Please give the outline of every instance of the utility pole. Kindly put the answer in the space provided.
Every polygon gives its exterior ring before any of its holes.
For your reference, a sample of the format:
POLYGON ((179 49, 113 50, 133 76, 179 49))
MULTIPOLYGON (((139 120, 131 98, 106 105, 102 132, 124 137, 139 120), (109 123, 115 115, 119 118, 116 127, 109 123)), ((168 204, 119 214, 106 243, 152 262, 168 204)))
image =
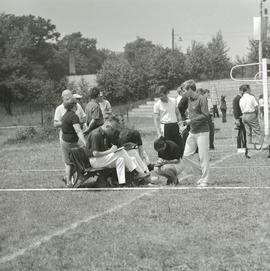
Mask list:
POLYGON ((266 7, 264 10, 263 6, 263 2, 267 1, 265 0, 260 0, 260 8, 259 27, 259 34, 258 41, 259 39, 258 52, 259 71, 259 78, 262 78, 262 67, 263 49, 263 44, 267 37, 268 25, 268 11, 266 7))
POLYGON ((261 78, 262 74, 261 75, 262 71, 262 27, 263 23, 262 25, 263 15, 263 2, 266 0, 260 0, 260 31, 259 46, 258 50, 259 60, 259 78, 261 78))
POLYGON ((174 28, 172 28, 172 49, 174 52, 174 28))

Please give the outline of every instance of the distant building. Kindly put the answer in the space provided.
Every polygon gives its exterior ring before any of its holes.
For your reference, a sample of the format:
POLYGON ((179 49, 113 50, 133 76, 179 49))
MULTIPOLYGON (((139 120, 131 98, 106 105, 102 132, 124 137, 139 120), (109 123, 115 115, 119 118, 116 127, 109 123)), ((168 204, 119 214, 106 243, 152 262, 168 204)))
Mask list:
POLYGON ((67 76, 68 83, 71 84, 78 89, 83 89, 85 85, 89 89, 93 87, 97 86, 96 75, 97 74, 89 74, 87 75, 71 75, 67 76))

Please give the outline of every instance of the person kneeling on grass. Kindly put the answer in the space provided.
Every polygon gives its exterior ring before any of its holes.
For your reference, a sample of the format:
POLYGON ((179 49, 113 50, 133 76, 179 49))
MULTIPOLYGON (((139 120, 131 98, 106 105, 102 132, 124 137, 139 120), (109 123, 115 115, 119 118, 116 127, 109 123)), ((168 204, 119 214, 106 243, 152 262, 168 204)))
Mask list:
POLYGON ((138 163, 134 157, 130 157, 127 152, 123 149, 118 149, 117 145, 107 146, 107 140, 115 133, 112 123, 107 119, 104 124, 100 127, 96 128, 95 130, 91 131, 88 137, 86 146, 87 152, 91 166, 94 168, 106 167, 111 168, 116 168, 119 185, 123 185, 126 184, 126 176, 125 171, 126 169, 134 174, 135 179, 141 179, 148 176, 144 172, 144 171, 138 163))
POLYGON ((78 143, 79 138, 84 147, 86 144, 86 142, 82 131, 80 127, 80 122, 79 118, 76 114, 77 107, 77 103, 76 99, 72 98, 68 102, 64 103, 64 106, 67 111, 66 112, 63 116, 61 122, 61 130, 62 130, 60 142, 64 161, 66 166, 66 185, 68 186, 72 186, 71 181, 71 170, 69 154, 72 148, 81 146, 82 145, 78 143))
POLYGON ((161 137, 154 141, 154 148, 158 153, 158 157, 160 158, 156 164, 154 169, 157 174, 163 176, 167 178, 167 185, 173 184, 177 185, 179 183, 178 176, 183 170, 184 169, 181 160, 181 155, 182 151, 178 145, 174 142, 169 140, 166 140, 162 137, 161 137))

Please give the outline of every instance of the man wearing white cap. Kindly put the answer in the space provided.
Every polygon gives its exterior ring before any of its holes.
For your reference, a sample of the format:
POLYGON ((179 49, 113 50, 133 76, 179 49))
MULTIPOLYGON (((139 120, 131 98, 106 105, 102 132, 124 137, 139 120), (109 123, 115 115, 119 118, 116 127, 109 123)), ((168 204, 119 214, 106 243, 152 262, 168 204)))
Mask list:
MULTIPOLYGON (((54 120, 54 127, 59 128, 61 128, 62 123, 61 120, 63 116, 66 112, 66 110, 64 106, 64 104, 69 102, 72 98, 73 97, 77 99, 77 98, 73 96, 71 90, 67 89, 62 92, 62 104, 57 107, 55 111, 54 120)), ((77 105, 77 109, 76 114, 77 114, 79 118, 81 123, 84 123, 86 119, 86 115, 81 106, 78 102, 77 105)), ((73 95, 77 95, 81 97, 81 95, 75 94, 73 95)), ((60 132, 61 134, 61 129, 60 132)))
MULTIPOLYGON (((54 120, 54 127, 59 128, 63 127, 62 126, 62 118, 66 112, 67 111, 64 105, 68 103, 72 100, 73 96, 71 91, 68 89, 67 89, 62 92, 62 104, 57 107, 55 111, 54 120)), ((81 124, 83 124, 85 122, 86 118, 86 116, 80 104, 78 102, 77 105, 77 109, 75 113, 79 118, 81 124)), ((61 141, 62 135, 62 131, 60 128, 59 134, 60 144, 63 157, 64 157, 64 151, 62 147, 62 143, 61 141)), ((67 166, 65 163, 65 167, 67 166)))

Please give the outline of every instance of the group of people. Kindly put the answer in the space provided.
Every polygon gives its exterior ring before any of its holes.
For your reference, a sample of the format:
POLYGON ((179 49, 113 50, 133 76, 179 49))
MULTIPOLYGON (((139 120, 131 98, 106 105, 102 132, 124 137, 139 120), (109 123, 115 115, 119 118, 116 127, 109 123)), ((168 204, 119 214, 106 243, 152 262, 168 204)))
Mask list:
POLYGON ((157 152, 160 159, 157 164, 156 172, 160 175, 167 177, 167 183, 178 184, 178 175, 182 172, 191 167, 194 174, 200 176, 197 184, 202 187, 207 186, 209 178, 209 131, 212 127, 206 92, 196 88, 196 84, 194 80, 188 80, 183 83, 179 89, 177 100, 168 96, 169 91, 163 85, 156 88, 156 96, 160 98, 155 104, 153 109, 154 115, 154 121, 158 139, 154 143, 154 147, 157 152), (199 162, 193 161, 192 156, 198 151, 199 158, 199 162), (184 126, 183 130, 180 129, 184 126))
MULTIPOLYGON (((210 90, 198 89, 194 80, 187 80, 178 89, 178 95, 177 100, 168 96, 169 90, 164 86, 158 86, 155 93, 158 99, 153 108, 154 122, 157 138, 154 142, 153 147, 157 153, 158 159, 155 163, 151 163, 149 158, 144 149, 141 135, 138 130, 127 128, 122 119, 112 114, 112 110, 108 101, 104 99, 101 91, 96 87, 91 90, 90 99, 84 111, 78 100, 78 95, 73 95, 70 90, 64 90, 62 94, 63 103, 56 108, 54 120, 54 126, 60 128, 60 144, 66 171, 65 181, 68 187, 71 181, 70 150, 75 147, 83 147, 92 168, 115 168, 119 186, 125 186, 127 182, 127 171, 137 180, 141 180, 150 185, 152 181, 150 171, 154 170, 157 175, 166 177, 168 185, 173 184, 177 185, 179 182, 178 175, 187 173, 191 168, 194 175, 199 175, 197 185, 201 187, 207 186, 209 179, 209 150, 214 149, 214 124, 212 119, 213 111, 213 105, 210 100, 210 90), (199 161, 191 157, 198 152, 199 161)), ((238 130, 237 147, 247 149, 246 130, 250 137, 252 133, 259 137, 258 144, 262 144, 263 138, 258 119, 258 103, 250 91, 249 85, 242 85, 239 89, 239 94, 233 99, 233 109, 236 126, 238 130)))
POLYGON ((126 184, 126 171, 131 172, 136 180, 144 180, 150 177, 149 168, 151 169, 149 159, 145 151, 143 150, 141 137, 138 131, 123 127, 121 119, 112 115, 111 107, 108 101, 103 104, 104 99, 102 94, 99 89, 95 87, 91 90, 89 103, 87 104, 84 112, 81 105, 69 89, 62 91, 62 104, 57 107, 55 111, 54 122, 54 126, 60 128, 60 132, 59 137, 62 154, 65 165, 65 176, 64 181, 68 187, 72 187, 71 178, 71 169, 70 152, 73 148, 80 147, 84 148, 86 154, 89 159, 90 164, 92 168, 100 168, 104 167, 111 168, 115 168, 118 180, 120 186, 126 184), (128 144, 125 149, 118 146, 128 144))
POLYGON ((259 98, 259 103, 256 99, 253 94, 252 96, 250 85, 244 84, 239 87, 239 92, 237 96, 233 100, 233 112, 235 120, 235 129, 238 130, 237 139, 237 144, 238 152, 242 152, 244 148, 246 157, 251 158, 248 154, 248 144, 253 144, 256 149, 261 149, 263 145, 264 141, 264 134, 260 126, 259 118, 260 114, 263 119, 263 99, 262 94, 259 98))

